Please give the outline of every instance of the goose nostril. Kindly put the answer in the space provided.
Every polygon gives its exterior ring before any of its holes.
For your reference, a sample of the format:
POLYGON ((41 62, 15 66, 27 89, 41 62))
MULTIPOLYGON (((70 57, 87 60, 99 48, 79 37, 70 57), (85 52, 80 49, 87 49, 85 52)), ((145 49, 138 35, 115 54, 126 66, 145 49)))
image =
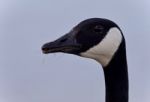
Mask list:
POLYGON ((59 41, 62 43, 65 42, 67 39, 68 38, 65 38, 59 41))

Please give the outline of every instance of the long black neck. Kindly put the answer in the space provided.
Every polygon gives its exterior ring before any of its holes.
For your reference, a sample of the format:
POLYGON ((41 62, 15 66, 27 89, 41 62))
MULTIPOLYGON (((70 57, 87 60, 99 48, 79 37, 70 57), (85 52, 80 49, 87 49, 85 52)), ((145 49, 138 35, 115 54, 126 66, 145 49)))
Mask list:
POLYGON ((105 79, 106 89, 106 102, 128 102, 128 73, 127 66, 126 55, 125 42, 123 41, 120 45, 119 49, 118 50, 115 54, 108 66, 103 68, 104 70, 105 79))

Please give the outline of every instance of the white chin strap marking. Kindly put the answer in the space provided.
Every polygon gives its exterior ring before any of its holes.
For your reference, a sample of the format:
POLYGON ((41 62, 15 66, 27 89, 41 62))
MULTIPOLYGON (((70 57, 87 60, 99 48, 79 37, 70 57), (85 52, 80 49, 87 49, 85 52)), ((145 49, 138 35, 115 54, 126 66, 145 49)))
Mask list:
POLYGON ((107 34, 100 43, 91 48, 85 52, 81 53, 81 56, 94 59, 101 63, 103 67, 107 66, 111 60, 113 56, 117 50, 122 41, 122 35, 119 29, 115 27, 113 28, 111 28, 107 33, 107 34))

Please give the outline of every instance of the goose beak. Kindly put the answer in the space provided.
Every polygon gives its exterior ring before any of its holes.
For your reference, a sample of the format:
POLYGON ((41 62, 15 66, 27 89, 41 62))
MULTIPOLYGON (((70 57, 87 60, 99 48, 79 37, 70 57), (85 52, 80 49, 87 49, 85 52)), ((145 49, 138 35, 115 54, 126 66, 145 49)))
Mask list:
POLYGON ((78 54, 80 49, 81 45, 77 43, 74 35, 76 34, 74 34, 71 32, 70 32, 54 41, 47 43, 42 46, 42 52, 45 54, 53 53, 60 52, 74 54, 78 54))

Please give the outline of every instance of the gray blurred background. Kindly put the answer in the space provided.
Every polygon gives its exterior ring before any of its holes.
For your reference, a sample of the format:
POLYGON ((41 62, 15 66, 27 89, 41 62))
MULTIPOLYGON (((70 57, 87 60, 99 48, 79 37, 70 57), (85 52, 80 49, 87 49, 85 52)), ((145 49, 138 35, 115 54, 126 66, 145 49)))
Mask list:
POLYGON ((150 102, 150 39, 150 0, 112 0, 114 1, 106 0, 38 0, 0 0, 0 102, 104 102, 105 98, 105 89, 103 71, 100 65, 96 61, 72 55, 62 54, 57 54, 43 55, 41 51, 41 46, 45 43, 53 40, 59 37, 68 32, 71 28, 84 19, 96 17, 105 18, 115 21, 121 28, 125 36, 127 45, 127 53, 129 70, 130 86, 130 102, 150 102))

